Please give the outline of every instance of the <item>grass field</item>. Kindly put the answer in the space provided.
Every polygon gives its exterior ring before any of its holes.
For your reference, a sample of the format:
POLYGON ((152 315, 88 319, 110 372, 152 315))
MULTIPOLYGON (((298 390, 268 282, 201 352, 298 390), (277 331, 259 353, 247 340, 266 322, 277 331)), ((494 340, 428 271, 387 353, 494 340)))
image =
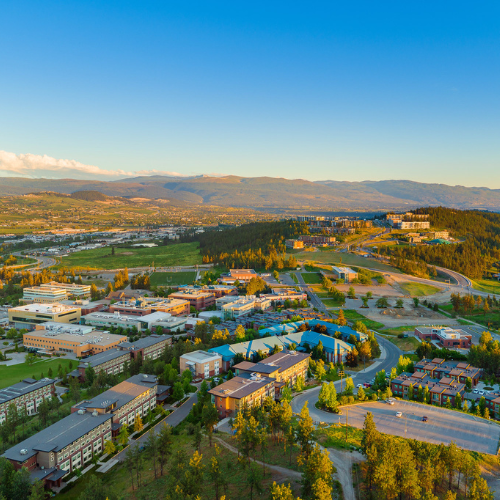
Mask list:
POLYGON ((324 305, 329 308, 332 307, 338 307, 340 306, 340 302, 331 298, 327 298, 325 299, 321 299, 324 305))
POLYGON ((397 337, 392 337, 388 339, 391 343, 392 343, 398 347, 403 351, 412 351, 416 350, 420 343, 415 337, 401 338, 401 339, 397 337))
POLYGON ((78 268, 105 269, 118 269, 126 267, 130 268, 150 266, 186 266, 190 265, 201 264, 201 256, 198 249, 198 243, 181 243, 167 246, 151 247, 153 248, 131 247, 124 248, 118 247, 115 248, 115 254, 111 255, 112 250, 111 247, 107 247, 77 252, 62 259, 60 266, 78 268))
POLYGON ((196 272, 186 271, 188 272, 177 272, 173 273, 161 272, 156 272, 150 276, 151 286, 164 286, 181 285, 192 284, 196 277, 196 272))
POLYGON ((436 287, 422 283, 412 282, 401 283, 400 286, 404 292, 409 295, 413 297, 418 297, 423 296, 432 295, 440 291, 440 289, 436 287))
POLYGON ((368 329, 378 330, 383 329, 385 325, 379 322, 371 320, 354 310, 345 309, 344 314, 345 318, 351 321, 360 321, 366 325, 368 329))
POLYGON ((322 278, 321 274, 317 273, 302 273, 302 277, 305 283, 308 284, 321 284, 322 282, 322 278))
POLYGON ((413 332, 418 325, 406 325, 408 326, 403 326, 391 328, 384 329, 384 330, 379 333, 382 333, 388 335, 396 336, 401 333, 408 332, 413 332))
POLYGON ((54 358, 54 359, 39 361, 31 365, 25 363, 9 366, 0 365, 0 389, 11 385, 17 383, 25 378, 31 378, 34 374, 39 380, 42 372, 46 378, 47 377, 49 368, 52 368, 54 375, 57 374, 59 364, 61 364, 63 369, 68 366, 71 361, 74 370, 78 365, 80 361, 68 360, 63 358, 54 358))
POLYGON ((294 255, 294 257, 300 260, 314 260, 314 261, 322 264, 341 265, 365 267, 382 271, 388 271, 398 273, 402 272, 397 269, 389 265, 374 259, 366 258, 356 254, 346 253, 341 253, 330 250, 320 250, 320 251, 313 254, 306 252, 302 252, 294 255))
POLYGON ((472 282, 474 289, 488 293, 499 294, 500 296, 500 281, 494 280, 477 280, 472 282))

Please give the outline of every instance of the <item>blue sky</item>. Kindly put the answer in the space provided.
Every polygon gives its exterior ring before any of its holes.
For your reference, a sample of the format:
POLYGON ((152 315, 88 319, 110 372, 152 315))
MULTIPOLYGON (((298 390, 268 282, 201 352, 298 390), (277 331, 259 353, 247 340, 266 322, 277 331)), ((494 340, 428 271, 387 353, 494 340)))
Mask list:
POLYGON ((291 178, 351 180, 403 179, 500 188, 500 60, 499 3, 447 1, 269 2, 68 1, 3 1, 0 23, 0 173, 7 175, 113 178, 137 173, 176 172, 184 175, 201 174, 267 175, 291 178))

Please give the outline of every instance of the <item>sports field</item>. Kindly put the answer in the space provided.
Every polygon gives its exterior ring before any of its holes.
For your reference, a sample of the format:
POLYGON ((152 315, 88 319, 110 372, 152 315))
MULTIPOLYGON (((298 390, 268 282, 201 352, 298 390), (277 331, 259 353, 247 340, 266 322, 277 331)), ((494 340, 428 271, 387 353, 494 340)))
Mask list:
POLYGON ((322 275, 318 273, 302 273, 301 275, 303 279, 306 284, 318 284, 322 283, 322 275))
POLYGON ((140 247, 115 247, 113 256, 111 247, 107 247, 76 252, 63 258, 60 265, 72 268, 109 269, 120 269, 126 267, 130 268, 152 266, 158 267, 167 266, 186 266, 200 264, 202 259, 198 249, 198 243, 182 243, 148 248, 140 247))
POLYGON ((166 287, 174 285, 188 285, 193 283, 196 277, 196 272, 187 271, 189 272, 157 272, 153 273, 150 277, 150 281, 152 286, 166 286, 166 287))
POLYGON ((51 367, 53 371, 53 377, 57 376, 58 367, 61 363, 63 371, 67 365, 69 370, 69 363, 71 362, 74 370, 80 362, 76 360, 69 360, 62 358, 56 358, 52 359, 40 358, 42 359, 31 365, 25 363, 9 366, 0 365, 0 389, 11 385, 17 383, 26 378, 30 378, 34 375, 37 379, 41 379, 41 373, 43 373, 45 377, 48 377, 48 371, 51 367))

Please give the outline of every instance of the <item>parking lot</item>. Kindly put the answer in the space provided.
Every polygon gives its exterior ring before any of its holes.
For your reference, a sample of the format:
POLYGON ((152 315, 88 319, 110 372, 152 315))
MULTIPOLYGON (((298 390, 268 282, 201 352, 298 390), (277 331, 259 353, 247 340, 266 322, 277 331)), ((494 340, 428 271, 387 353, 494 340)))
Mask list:
POLYGON ((453 441, 462 448, 483 453, 496 455, 500 436, 500 425, 474 416, 441 408, 402 401, 395 401, 394 406, 381 401, 343 407, 343 416, 322 413, 324 421, 336 423, 345 423, 347 416, 349 425, 359 428, 363 427, 365 416, 368 411, 372 412, 377 429, 381 432, 405 437, 405 427, 406 429, 406 437, 437 444, 448 444, 453 441), (402 412, 402 417, 396 417, 396 412, 402 412), (429 417, 427 422, 422 421, 423 416, 429 417))

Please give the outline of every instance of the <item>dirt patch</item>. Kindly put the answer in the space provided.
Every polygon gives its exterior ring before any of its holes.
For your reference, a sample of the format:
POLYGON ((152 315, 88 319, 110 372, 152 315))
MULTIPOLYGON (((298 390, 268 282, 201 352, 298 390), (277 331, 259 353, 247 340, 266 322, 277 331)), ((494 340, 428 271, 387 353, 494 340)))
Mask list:
POLYGON ((439 313, 429 309, 425 308, 419 308, 418 310, 412 309, 403 309, 388 308, 380 310, 379 314, 382 316, 388 316, 392 318, 396 318, 421 317, 429 319, 443 319, 443 315, 439 313))

